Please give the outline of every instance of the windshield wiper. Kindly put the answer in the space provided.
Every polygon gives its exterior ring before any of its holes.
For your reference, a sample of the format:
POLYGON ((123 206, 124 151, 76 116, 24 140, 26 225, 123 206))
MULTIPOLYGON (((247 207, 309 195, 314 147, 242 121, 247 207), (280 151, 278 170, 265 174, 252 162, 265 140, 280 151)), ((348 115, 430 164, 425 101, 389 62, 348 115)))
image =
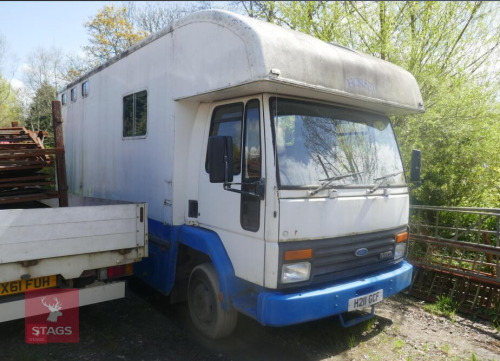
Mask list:
POLYGON ((330 185, 331 182, 342 179, 358 175, 359 174, 364 173, 362 172, 357 172, 355 173, 351 173, 332 177, 320 180, 326 183, 321 184, 318 188, 312 191, 311 191, 310 195, 312 196, 316 194, 330 185))
POLYGON ((388 174, 378 178, 375 178, 374 181, 379 181, 379 180, 381 181, 368 191, 369 194, 374 193, 387 179, 403 173, 403 171, 399 171, 394 173, 388 174))

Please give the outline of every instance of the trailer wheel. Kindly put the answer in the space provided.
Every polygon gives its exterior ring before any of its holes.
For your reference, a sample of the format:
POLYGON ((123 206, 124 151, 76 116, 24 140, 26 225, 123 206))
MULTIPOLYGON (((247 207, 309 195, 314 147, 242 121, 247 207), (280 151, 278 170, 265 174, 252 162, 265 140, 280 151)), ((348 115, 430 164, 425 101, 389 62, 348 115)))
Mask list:
POLYGON ((237 319, 237 313, 236 309, 224 310, 218 296, 220 291, 219 282, 216 271, 211 263, 205 263, 195 267, 191 273, 188 286, 188 302, 191 319, 196 328, 207 337, 213 339, 219 339, 230 335, 233 331, 236 325, 237 319))

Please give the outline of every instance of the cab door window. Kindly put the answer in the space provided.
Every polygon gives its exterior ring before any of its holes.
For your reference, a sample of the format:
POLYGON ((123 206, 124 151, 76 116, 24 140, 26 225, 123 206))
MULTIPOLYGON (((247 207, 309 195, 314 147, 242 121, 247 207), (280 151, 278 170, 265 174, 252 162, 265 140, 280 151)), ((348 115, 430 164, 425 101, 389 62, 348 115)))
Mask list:
MULTIPOLYGON (((244 103, 235 103, 231 104, 228 104, 216 107, 213 112, 209 136, 228 136, 232 137, 233 145, 233 158, 234 162, 233 167, 233 174, 236 175, 240 174, 241 168, 241 133, 244 107, 244 103)), ((208 172, 208 154, 207 156, 205 166, 206 171, 208 172)))
MULTIPOLYGON (((256 189, 255 182, 260 180, 262 176, 261 169, 261 145, 260 122, 260 104, 258 99, 253 99, 246 103, 245 111, 244 132, 242 184, 241 190, 253 193, 256 189)), ((241 204, 240 221, 243 229, 255 232, 259 230, 260 226, 260 207, 261 201, 258 197, 242 194, 241 197, 241 204)))

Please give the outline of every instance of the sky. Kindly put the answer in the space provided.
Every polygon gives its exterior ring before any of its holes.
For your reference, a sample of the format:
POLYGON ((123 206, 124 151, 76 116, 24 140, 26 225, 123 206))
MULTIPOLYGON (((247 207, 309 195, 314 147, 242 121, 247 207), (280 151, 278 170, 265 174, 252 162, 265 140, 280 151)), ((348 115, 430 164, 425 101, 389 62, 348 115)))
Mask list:
MULTIPOLYGON (((114 3, 110 1, 40 1, 36 2, 28 1, 0 1, 0 35, 5 41, 7 46, 2 65, 2 71, 18 79, 22 78, 21 69, 29 53, 40 47, 47 49, 54 47, 61 48, 64 54, 75 54, 81 51, 82 46, 86 45, 88 37, 83 24, 106 4, 114 3)), ((122 2, 115 2, 118 6, 122 2)))

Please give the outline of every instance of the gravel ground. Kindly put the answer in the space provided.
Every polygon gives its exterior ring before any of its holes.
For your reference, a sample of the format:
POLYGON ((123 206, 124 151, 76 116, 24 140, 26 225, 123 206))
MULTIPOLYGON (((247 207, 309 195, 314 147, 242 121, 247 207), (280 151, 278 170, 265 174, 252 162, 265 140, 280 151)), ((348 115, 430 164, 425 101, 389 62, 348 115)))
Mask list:
POLYGON ((160 296, 139 282, 131 282, 126 299, 80 308, 80 344, 66 344, 28 345, 24 343, 24 319, 0 324, 0 361, 59 360, 127 360, 131 361, 182 360, 289 360, 382 360, 500 360, 500 333, 487 323, 475 321, 457 316, 455 322, 425 312, 421 303, 404 296, 397 296, 383 301, 377 308, 376 318, 345 330, 336 317, 284 328, 263 327, 251 319, 241 315, 234 334, 225 340, 209 341, 198 335, 189 322, 188 310, 185 304, 170 306, 167 298, 160 296))
POLYGON ((423 309, 423 302, 400 295, 386 300, 377 308, 377 321, 370 325, 372 330, 367 327, 354 347, 339 357, 326 358, 330 360, 464 360, 500 360, 500 333, 487 322, 462 317, 458 315, 454 317, 454 321, 430 314, 423 309), (362 338, 374 330, 380 332, 377 336, 366 341, 362 338))

